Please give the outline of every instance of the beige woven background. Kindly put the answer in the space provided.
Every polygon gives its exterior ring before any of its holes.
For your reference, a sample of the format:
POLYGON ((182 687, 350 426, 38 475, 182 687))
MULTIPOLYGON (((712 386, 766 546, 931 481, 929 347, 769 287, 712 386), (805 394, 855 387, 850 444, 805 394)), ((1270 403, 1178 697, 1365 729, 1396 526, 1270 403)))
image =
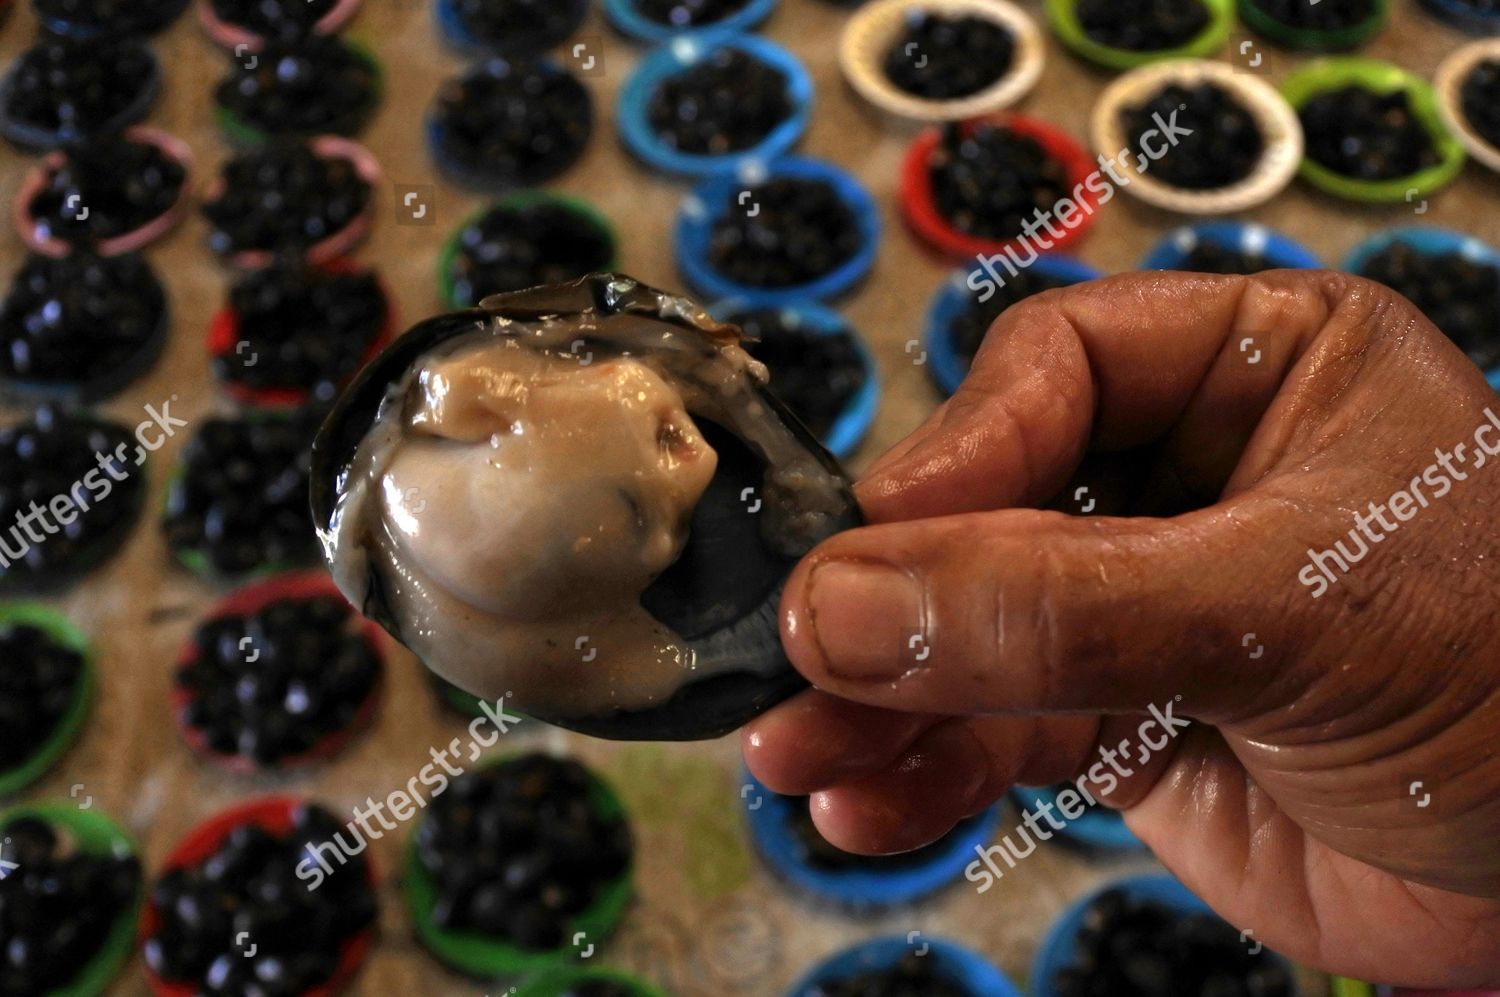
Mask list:
MULTIPOLYGON (((1041 851, 982 898, 961 884, 915 909, 863 920, 815 907, 790 894, 758 865, 742 834, 736 742, 677 746, 611 745, 521 725, 495 751, 536 745, 564 748, 592 762, 616 783, 636 820, 639 900, 622 932, 592 958, 640 969, 681 995, 776 995, 810 964, 850 942, 884 932, 950 937, 989 952, 1018 981, 1024 981, 1035 946, 1056 912, 1094 881, 1131 863, 1089 862, 1058 847, 1041 851)), ((385 698, 374 729, 330 765, 292 779, 255 781, 209 768, 189 754, 172 729, 166 706, 172 660, 198 614, 220 593, 170 562, 154 517, 147 517, 122 554, 62 602, 102 648, 103 678, 99 703, 79 746, 26 799, 68 795, 74 785, 139 835, 151 871, 188 827, 242 796, 274 789, 310 794, 339 812, 405 783, 426 762, 428 749, 462 733, 462 720, 442 710, 404 651, 392 658, 385 698)), ((902 226, 894 205, 897 170, 909 134, 882 121, 844 87, 834 54, 848 8, 820 0, 784 0, 763 31, 804 60, 817 87, 815 114, 801 151, 843 164, 860 176, 881 203, 885 232, 875 273, 841 308, 875 346, 886 390, 874 434, 853 463, 858 466, 918 424, 937 398, 902 344, 920 334, 925 307, 948 269, 922 252, 902 226)), ((357 255, 376 264, 395 291, 404 325, 438 310, 434 263, 441 240, 483 200, 443 184, 429 163, 418 123, 439 82, 464 64, 437 41, 427 0, 368 0, 347 34, 373 49, 385 67, 387 96, 364 137, 386 171, 373 235, 357 255), (436 185, 430 225, 399 225, 395 185, 436 185)), ((612 124, 614 98, 640 50, 611 31, 596 10, 577 37, 603 53, 603 73, 589 76, 600 123, 582 162, 554 185, 591 200, 614 221, 621 237, 623 269, 651 283, 677 288, 669 234, 684 185, 646 172, 621 152, 612 124)), ((222 301, 229 276, 204 247, 205 226, 196 216, 148 254, 169 291, 175 321, 168 353, 152 372, 102 409, 134 425, 146 404, 174 399, 173 413, 195 420, 227 406, 210 379, 202 341, 210 314, 222 301)), ((1500 185, 1472 163, 1459 182, 1437 196, 1421 219, 1408 206, 1374 208, 1337 203, 1297 184, 1252 217, 1278 227, 1333 262, 1373 229, 1418 221, 1464 229, 1494 242, 1500 235, 1500 185)), ((211 120, 211 88, 229 64, 187 15, 154 42, 167 82, 149 122, 187 140, 198 159, 192 178, 202 189, 229 151, 211 120)), ((444 972, 415 945, 393 876, 405 830, 372 849, 383 876, 381 942, 352 989, 357 994, 500 994, 444 972)), ((1108 273, 1130 269, 1179 220, 1123 197, 1106 206, 1078 255, 1108 273)), ((1049 36, 1047 64, 1038 87, 1022 107, 1083 139, 1094 98, 1108 79, 1065 54, 1049 36)), ((1397 0, 1392 24, 1366 51, 1430 76, 1438 61, 1465 38, 1421 14, 1410 0, 1397 0)), ((1241 30, 1221 57, 1246 65, 1261 52, 1257 72, 1277 81, 1297 62, 1258 40, 1241 56, 1241 30)), ((0 32, 0 64, 8 64, 35 33, 30 9, 17 9, 0 32)), ((31 161, 6 148, 0 150, 0 190, 8 200, 31 161)), ((24 251, 8 225, 0 235, 0 273, 9 279, 24 251)), ((158 499, 181 436, 149 468, 158 499)), ((122 975, 115 993, 145 994, 139 958, 122 975)), ((1039 18, 1040 0, 1022 1, 1039 18)))

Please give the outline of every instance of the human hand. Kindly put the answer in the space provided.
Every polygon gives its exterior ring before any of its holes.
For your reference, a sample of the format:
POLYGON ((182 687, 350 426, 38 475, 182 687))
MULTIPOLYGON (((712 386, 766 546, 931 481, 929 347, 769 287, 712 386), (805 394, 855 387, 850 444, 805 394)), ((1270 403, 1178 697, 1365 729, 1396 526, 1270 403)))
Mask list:
POLYGON ((1004 312, 958 393, 863 478, 857 494, 872 525, 831 538, 805 558, 788 581, 782 605, 784 640, 793 663, 817 686, 748 726, 742 740, 751 771, 779 793, 811 793, 815 823, 830 841, 852 852, 881 853, 921 846, 1012 787, 1074 780, 1098 761, 1100 750, 1135 738, 1150 705, 1197 721, 1102 795, 1172 871, 1230 922, 1295 960, 1327 971, 1413 986, 1500 986, 1500 402, 1475 367, 1405 300, 1376 284, 1335 273, 1282 271, 1250 278, 1132 274, 1036 296, 1004 312), (1308 558, 1341 542, 1351 557, 1322 573, 1308 558), (1056 501, 1076 511, 1094 500, 1091 517, 1028 508, 1056 501))

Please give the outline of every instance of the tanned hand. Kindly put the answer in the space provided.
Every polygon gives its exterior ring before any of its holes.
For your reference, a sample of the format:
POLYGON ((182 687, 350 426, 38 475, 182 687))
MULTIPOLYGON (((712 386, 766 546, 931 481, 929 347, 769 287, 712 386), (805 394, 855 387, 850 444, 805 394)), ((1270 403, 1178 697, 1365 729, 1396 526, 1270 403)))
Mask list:
POLYGON ((1007 310, 991 330, 964 385, 924 425, 879 461, 857 486, 870 526, 831 538, 800 563, 784 592, 783 637, 793 662, 816 686, 751 724, 742 739, 750 769, 774 791, 811 795, 816 825, 835 845, 864 854, 919 847, 1019 785, 1075 780, 1110 746, 1132 738, 1152 704, 1195 721, 1104 799, 1181 879, 1231 923, 1295 960, 1333 973, 1417 987, 1500 986, 1500 401, 1476 367, 1406 300, 1373 283, 1334 273, 1281 271, 1247 278, 1164 273, 1131 275, 1041 294, 1007 310))

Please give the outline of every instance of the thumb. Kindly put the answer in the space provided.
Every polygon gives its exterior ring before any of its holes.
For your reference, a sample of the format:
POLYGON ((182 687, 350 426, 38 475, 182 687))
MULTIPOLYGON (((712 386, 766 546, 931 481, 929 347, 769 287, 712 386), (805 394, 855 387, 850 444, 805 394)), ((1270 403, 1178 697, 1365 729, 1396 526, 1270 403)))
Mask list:
POLYGON ((1295 581, 1303 552, 1285 502, 1253 492, 1230 502, 1170 519, 1084 518, 1037 510, 1003 510, 865 527, 835 536, 814 550, 790 577, 782 602, 783 632, 790 659, 814 685, 844 699, 905 711, 956 714, 1003 712, 1132 711, 1181 696, 1184 708, 1209 721, 1242 714, 1274 691, 1287 635, 1299 628, 1293 615, 1312 613, 1314 602, 1295 581))

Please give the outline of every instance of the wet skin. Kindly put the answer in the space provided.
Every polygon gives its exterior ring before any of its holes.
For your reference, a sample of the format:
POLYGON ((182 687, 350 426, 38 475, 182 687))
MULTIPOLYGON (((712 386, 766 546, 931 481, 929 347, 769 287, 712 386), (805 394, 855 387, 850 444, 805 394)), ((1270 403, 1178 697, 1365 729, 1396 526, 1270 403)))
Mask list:
POLYGON ((872 525, 831 538, 801 562, 784 592, 781 630, 792 661, 817 687, 756 720, 742 734, 753 773, 776 792, 808 794, 819 831, 850 852, 883 853, 917 847, 1017 785, 1074 780, 1122 739, 1134 744, 1147 708, 1168 706, 1197 721, 1105 797, 1172 871, 1229 921, 1290 958, 1327 971, 1414 986, 1500 986, 1500 461, 1478 466, 1474 433, 1500 405, 1481 373, 1406 300, 1369 281, 1326 272, 1278 271, 1251 277, 1140 273, 1043 293, 1008 309, 993 326, 961 390, 865 475, 856 491, 872 525), (1448 494, 1434 496, 1317 598, 1299 576, 1312 550, 1349 546, 1355 515, 1392 498, 1459 441, 1470 447, 1448 494), (1408 791, 1414 779, 1434 798, 1424 809, 1408 791))

